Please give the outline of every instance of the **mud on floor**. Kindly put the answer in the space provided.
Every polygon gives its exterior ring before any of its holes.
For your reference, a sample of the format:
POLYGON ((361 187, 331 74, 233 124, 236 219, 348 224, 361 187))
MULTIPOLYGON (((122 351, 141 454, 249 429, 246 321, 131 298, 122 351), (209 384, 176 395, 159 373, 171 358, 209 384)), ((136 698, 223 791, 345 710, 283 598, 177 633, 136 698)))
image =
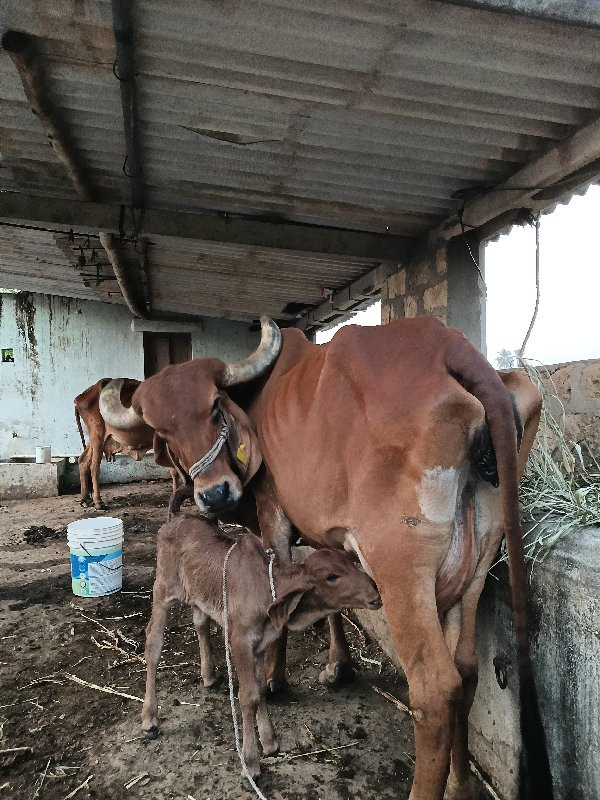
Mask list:
MULTIPOLYGON (((172 612, 158 682, 162 734, 154 742, 143 739, 140 728, 141 699, 144 693, 143 632, 149 617, 155 553, 155 533, 164 520, 169 491, 167 482, 151 482, 104 489, 109 514, 123 519, 125 530, 123 592, 103 598, 76 598, 71 591, 65 528, 69 521, 98 512, 83 512, 74 496, 4 503, 0 510, 0 799, 38 800, 147 798, 151 800, 209 800, 254 797, 242 785, 233 737, 226 683, 214 692, 205 691, 200 680, 196 637, 188 610, 178 607, 172 612), (131 695, 137 700, 105 693, 73 681, 69 676, 131 695)), ((411 722, 372 688, 378 686, 406 702, 406 686, 378 649, 349 620, 345 624, 360 677, 352 684, 332 693, 319 685, 317 677, 327 658, 326 629, 291 634, 288 660, 291 691, 285 702, 270 705, 283 753, 264 761, 261 788, 269 800, 352 800, 360 798, 406 800, 409 792, 414 755, 411 722)), ((218 663, 225 673, 221 630, 214 629, 213 643, 218 663)))

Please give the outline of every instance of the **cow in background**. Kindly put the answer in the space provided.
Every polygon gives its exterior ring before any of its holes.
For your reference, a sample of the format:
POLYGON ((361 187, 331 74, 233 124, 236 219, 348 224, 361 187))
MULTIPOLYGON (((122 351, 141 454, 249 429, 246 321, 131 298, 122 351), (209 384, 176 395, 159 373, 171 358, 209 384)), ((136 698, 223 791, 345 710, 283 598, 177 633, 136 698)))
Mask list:
MULTIPOLYGON (((130 430, 120 430, 107 423, 103 417, 100 405, 100 396, 102 389, 113 379, 103 378, 80 394, 74 400, 76 421, 84 450, 78 459, 79 465, 81 494, 80 503, 85 506, 93 505, 100 510, 106 508, 100 496, 99 479, 100 464, 103 454, 107 462, 114 462, 116 453, 124 453, 129 455, 136 461, 143 459, 148 450, 153 449, 156 463, 169 467, 173 483, 173 492, 177 487, 178 472, 169 459, 162 442, 158 440, 153 429, 143 422, 130 430), (88 432, 89 440, 86 444, 81 422, 82 418, 88 432), (92 494, 90 498, 90 476, 92 487, 92 494)), ((118 379, 120 398, 125 405, 130 404, 132 395, 141 382, 133 379, 118 379)))

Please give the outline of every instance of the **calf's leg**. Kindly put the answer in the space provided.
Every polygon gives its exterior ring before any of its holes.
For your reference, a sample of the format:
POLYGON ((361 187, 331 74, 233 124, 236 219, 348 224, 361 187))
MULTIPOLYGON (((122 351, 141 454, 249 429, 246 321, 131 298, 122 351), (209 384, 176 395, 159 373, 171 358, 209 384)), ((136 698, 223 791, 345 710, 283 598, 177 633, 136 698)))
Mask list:
POLYGON ((156 693, 156 673, 161 654, 168 609, 170 604, 166 599, 164 588, 161 584, 155 582, 153 593, 152 614, 146 630, 145 658, 146 664, 146 683, 145 696, 142 711, 142 729, 149 738, 155 738, 158 733, 158 709, 156 693))
POLYGON ((94 448, 92 452, 90 471, 91 470, 92 489, 93 489, 92 497, 95 508, 99 510, 105 509, 106 507, 102 500, 100 493, 99 474, 102 455, 102 448, 94 448))
POLYGON ((213 656, 210 645, 210 619, 199 607, 193 606, 193 620, 197 635, 200 653, 201 673, 204 686, 209 689, 214 687, 219 683, 215 670, 213 656))
POLYGON ((256 722, 257 712, 264 696, 264 686, 261 699, 261 687, 257 679, 256 664, 259 657, 253 646, 250 632, 234 629, 231 634, 230 644, 232 657, 238 677, 239 687, 239 697, 242 719, 242 754, 248 771, 252 778, 257 778, 260 774, 260 756, 256 731, 256 722))

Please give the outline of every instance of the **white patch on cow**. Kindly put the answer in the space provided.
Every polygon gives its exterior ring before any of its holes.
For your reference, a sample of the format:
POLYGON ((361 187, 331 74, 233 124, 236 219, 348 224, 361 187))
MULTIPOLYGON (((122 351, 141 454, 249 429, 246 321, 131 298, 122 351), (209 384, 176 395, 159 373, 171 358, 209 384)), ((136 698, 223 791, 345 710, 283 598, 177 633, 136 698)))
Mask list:
POLYGON ((459 476, 457 469, 453 467, 445 468, 436 466, 424 471, 418 490, 418 497, 421 511, 424 517, 433 523, 445 523, 451 521, 455 515, 459 476))
POLYGON ((345 535, 344 548, 347 551, 353 551, 357 556, 365 572, 374 580, 374 576, 369 566, 364 558, 354 534, 349 532, 345 535))

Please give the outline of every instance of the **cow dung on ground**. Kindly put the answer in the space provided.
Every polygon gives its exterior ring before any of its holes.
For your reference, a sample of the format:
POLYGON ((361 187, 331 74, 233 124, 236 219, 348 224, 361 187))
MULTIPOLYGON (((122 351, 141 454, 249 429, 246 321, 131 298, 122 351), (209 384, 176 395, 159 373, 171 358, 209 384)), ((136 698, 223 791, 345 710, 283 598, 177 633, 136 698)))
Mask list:
MULTIPOLYGON (((162 725, 159 739, 147 741, 140 730, 141 703, 73 682, 66 674, 142 699, 145 674, 142 658, 145 626, 149 617, 155 554, 155 532, 165 519, 170 481, 105 488, 108 514, 123 518, 125 530, 123 592, 103 598, 77 598, 71 593, 68 551, 64 530, 70 521, 99 512, 81 509, 75 496, 9 502, 0 507, 0 686, 0 796, 18 800, 43 800, 61 800, 82 784, 74 798, 173 800, 252 797, 242 785, 234 743, 226 681, 213 693, 202 689, 196 639, 188 609, 178 608, 171 614, 158 681, 162 725), (59 540, 48 534, 34 535, 32 545, 24 541, 24 532, 33 526, 59 532, 59 540)), ((414 756, 411 722, 371 687, 376 686, 407 702, 405 684, 380 651, 350 624, 345 623, 360 675, 354 683, 331 693, 319 684, 318 675, 328 655, 325 629, 292 634, 289 662, 291 690, 286 702, 272 704, 272 714, 284 754, 266 760, 260 787, 270 800, 355 800, 359 798, 407 800, 414 756)), ((215 630, 213 640, 220 671, 225 674, 221 632, 215 630)))

